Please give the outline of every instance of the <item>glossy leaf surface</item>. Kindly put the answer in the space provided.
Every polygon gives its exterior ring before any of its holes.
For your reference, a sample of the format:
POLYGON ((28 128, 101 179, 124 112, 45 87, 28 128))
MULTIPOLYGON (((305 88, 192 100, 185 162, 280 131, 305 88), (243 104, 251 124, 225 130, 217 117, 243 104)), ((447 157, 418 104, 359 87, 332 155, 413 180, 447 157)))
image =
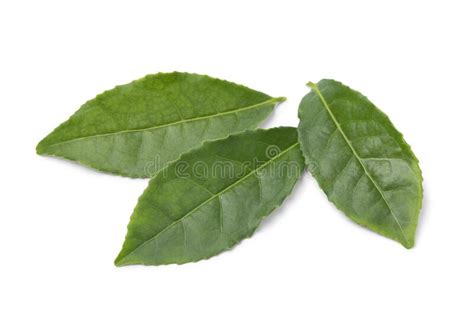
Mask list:
POLYGON ((309 169, 330 200, 349 217, 356 222, 383 235, 398 241, 408 249, 414 246, 415 234, 422 197, 422 178, 417 159, 401 135, 395 128, 387 116, 378 109, 363 95, 338 82, 331 80, 322 80, 317 84, 309 83, 312 91, 302 99, 299 110, 300 123, 298 129, 301 148, 309 169))
POLYGON ((100 95, 84 104, 76 113, 39 143, 37 147, 38 154, 58 156, 110 173, 133 177, 150 177, 169 162, 178 158, 180 154, 198 146, 205 140, 218 139, 244 130, 256 128, 272 111, 275 105, 285 98, 272 98, 267 95, 236 84, 202 75, 175 72, 150 75, 125 85, 119 86, 100 95))
POLYGON ((231 247, 243 239, 251 236, 263 218, 270 214, 290 194, 304 167, 304 162, 299 147, 296 128, 288 128, 248 131, 219 140, 205 143, 200 147, 185 154, 158 173, 149 183, 148 187, 140 198, 129 223, 127 236, 122 249, 115 262, 119 266, 134 264, 154 265, 192 262, 211 257, 231 247))

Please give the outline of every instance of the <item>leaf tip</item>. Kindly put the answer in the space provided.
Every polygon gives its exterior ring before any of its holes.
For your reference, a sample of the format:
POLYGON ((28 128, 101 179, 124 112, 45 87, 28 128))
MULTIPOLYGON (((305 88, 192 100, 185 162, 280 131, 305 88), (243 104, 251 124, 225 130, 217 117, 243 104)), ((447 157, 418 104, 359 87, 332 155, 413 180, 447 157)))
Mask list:
POLYGON ((130 251, 129 250, 125 248, 125 243, 124 245, 124 249, 123 247, 117 256, 114 261, 114 265, 117 267, 121 267, 130 265, 137 264, 137 262, 133 260, 133 256, 132 256, 130 251))
POLYGON ((122 252, 121 252, 114 261, 114 265, 117 267, 122 267, 127 265, 124 261, 123 257, 122 252))
POLYGON ((115 260, 114 263, 115 267, 122 267, 125 265, 123 264, 122 264, 120 260, 115 260))
POLYGON ((309 81, 306 85, 311 88, 317 88, 317 84, 313 83, 314 82, 309 81))
POLYGON ((36 152, 38 155, 42 155, 46 153, 46 147, 43 143, 43 141, 42 141, 38 143, 36 147, 36 152))
POLYGON ((277 98, 273 98, 273 101, 276 103, 274 104, 278 104, 286 101, 288 99, 285 97, 275 97, 277 98))
POLYGON ((400 242, 406 249, 412 249, 414 247, 415 243, 414 239, 412 237, 411 239, 403 240, 400 242))

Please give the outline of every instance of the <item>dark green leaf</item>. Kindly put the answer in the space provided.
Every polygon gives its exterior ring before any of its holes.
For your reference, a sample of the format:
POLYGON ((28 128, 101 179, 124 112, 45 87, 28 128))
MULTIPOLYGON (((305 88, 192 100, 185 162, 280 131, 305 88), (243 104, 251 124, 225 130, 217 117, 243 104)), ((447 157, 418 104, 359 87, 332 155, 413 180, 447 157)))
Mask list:
POLYGON ((363 95, 338 82, 331 80, 322 80, 318 84, 308 83, 312 91, 303 98, 299 110, 300 123, 298 129, 301 148, 309 169, 330 200, 349 217, 356 222, 392 239, 396 240, 408 248, 414 247, 415 234, 422 197, 422 178, 417 159, 401 135, 392 124, 387 116, 379 110, 363 95))
POLYGON ((158 173, 150 182, 148 187, 140 198, 129 223, 127 236, 122 250, 114 263, 119 266, 134 264, 154 265, 192 262, 211 257, 231 247, 243 239, 252 235, 262 219, 280 205, 293 188, 304 167, 304 161, 298 146, 296 129, 287 127, 244 132, 224 139, 205 143, 200 147, 185 154, 158 173))
POLYGON ((150 177, 169 162, 178 158, 180 154, 198 146, 205 140, 222 138, 230 134, 257 127, 272 111, 275 105, 285 98, 272 98, 264 94, 233 83, 201 75, 174 72, 152 75, 105 92, 85 104, 68 120, 62 124, 38 144, 37 149, 38 154, 58 156, 110 173, 134 177, 150 177))

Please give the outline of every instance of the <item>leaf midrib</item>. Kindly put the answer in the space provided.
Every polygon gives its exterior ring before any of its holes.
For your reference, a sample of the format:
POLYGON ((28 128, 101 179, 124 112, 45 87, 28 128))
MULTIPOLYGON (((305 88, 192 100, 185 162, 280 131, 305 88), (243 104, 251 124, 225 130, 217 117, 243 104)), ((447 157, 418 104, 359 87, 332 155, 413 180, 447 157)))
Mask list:
POLYGON ((334 115, 324 97, 318 87, 316 83, 309 82, 308 86, 317 94, 331 118, 336 126, 336 127, 343 137, 345 141, 350 148, 353 154, 363 169, 365 174, 370 180, 376 188, 389 210, 391 215, 394 219, 397 225, 401 232, 402 236, 404 239, 406 244, 408 244, 408 240, 402 227, 399 221, 390 205, 386 199, 384 195, 382 190, 370 174, 362 161, 362 159, 357 152, 341 127, 340 124, 334 115))
POLYGON ((113 132, 98 134, 87 136, 80 137, 47 145, 49 147, 53 147, 79 141, 86 139, 104 137, 114 135, 124 134, 131 133, 148 131, 162 128, 180 124, 218 117, 227 115, 255 108, 279 103, 284 101, 287 99, 284 97, 278 97, 276 98, 272 98, 263 102, 259 103, 249 106, 215 114, 197 117, 188 119, 184 119, 177 121, 161 125, 151 127, 136 129, 132 129, 113 132))
POLYGON ((283 151, 260 166, 250 172, 246 175, 230 185, 218 192, 214 194, 210 197, 192 209, 182 217, 171 223, 166 227, 138 246, 133 250, 129 253, 120 258, 120 260, 116 262, 116 264, 132 254, 153 240, 160 236, 160 235, 179 223, 199 209, 217 197, 219 197, 229 190, 235 187, 239 184, 265 167, 272 162, 276 160, 300 144, 298 141, 293 144, 283 151))

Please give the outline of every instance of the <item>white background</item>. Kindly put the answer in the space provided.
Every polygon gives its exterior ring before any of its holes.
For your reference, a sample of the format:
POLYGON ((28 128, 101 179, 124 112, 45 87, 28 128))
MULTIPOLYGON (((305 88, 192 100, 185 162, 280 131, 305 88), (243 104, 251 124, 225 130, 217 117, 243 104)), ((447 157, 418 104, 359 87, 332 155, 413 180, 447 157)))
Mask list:
POLYGON ((234 1, 75 1, 0 1, 0 132, 1 141, 0 240, 0 314, 403 314, 426 313, 473 314, 474 272, 473 139, 474 73, 474 12, 471 1, 234 1), (102 91, 152 73, 176 70, 205 74, 237 82, 274 96, 288 96, 288 101, 278 107, 264 126, 297 125, 298 102, 309 91, 304 83, 325 78, 335 78, 364 93, 389 116, 418 156, 423 171, 425 195, 415 248, 408 250, 396 243, 357 226, 330 204, 311 176, 306 173, 291 196, 261 227, 251 239, 212 259, 188 265, 114 267, 113 261, 122 245, 131 211, 148 181, 105 175, 59 159, 36 156, 35 144, 84 103, 102 91))

